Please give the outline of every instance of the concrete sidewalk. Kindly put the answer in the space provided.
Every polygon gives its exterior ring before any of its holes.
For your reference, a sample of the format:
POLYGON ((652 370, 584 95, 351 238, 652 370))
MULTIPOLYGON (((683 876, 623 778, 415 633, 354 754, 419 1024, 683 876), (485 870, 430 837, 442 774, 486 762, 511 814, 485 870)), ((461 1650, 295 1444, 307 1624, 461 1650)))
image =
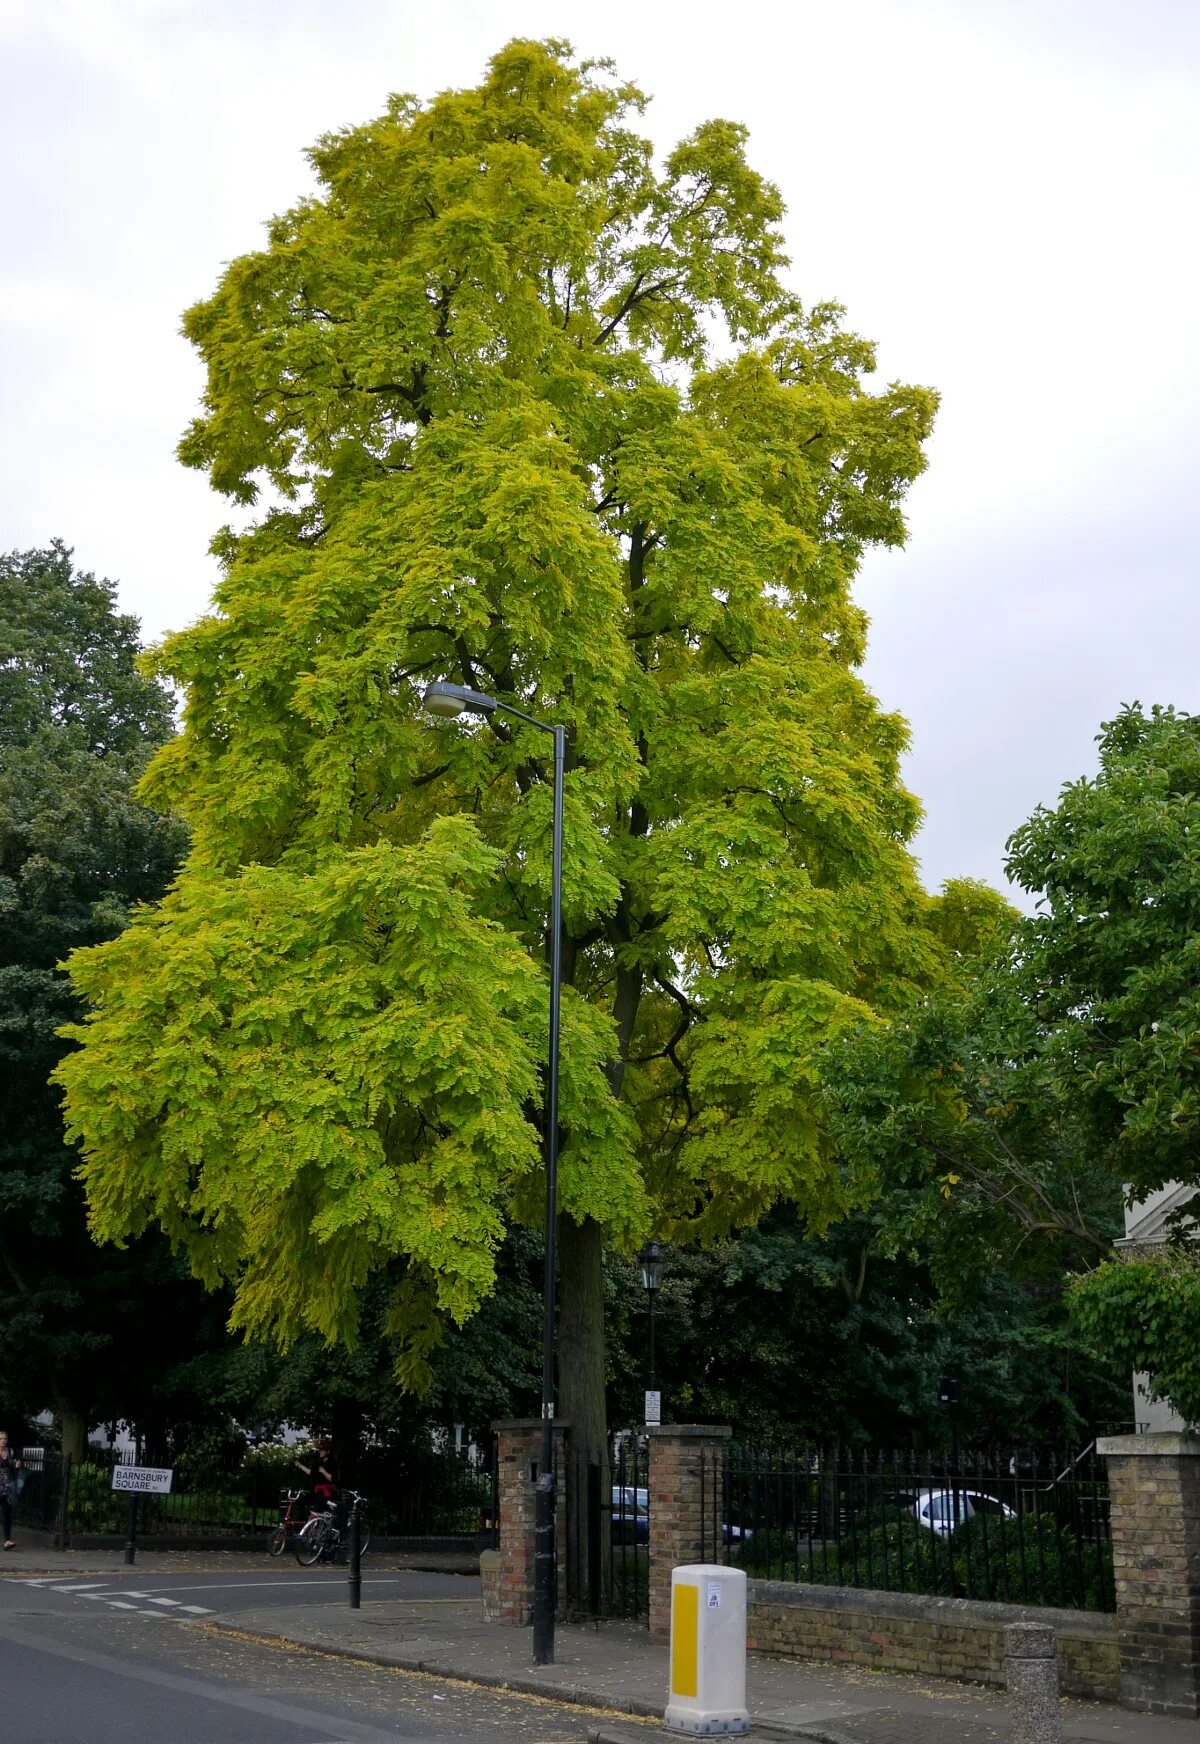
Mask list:
MULTIPOLYGON (((620 1714, 661 1719, 667 1691, 667 1649, 651 1643, 643 1626, 559 1627, 554 1666, 533 1668, 530 1630, 483 1623, 478 1600, 372 1601, 358 1611, 333 1606, 251 1609, 227 1620, 197 1625, 386 1666, 538 1695, 620 1714)), ((851 1744, 1010 1744, 1011 1731, 1002 1691, 984 1687, 751 1656, 747 1693, 756 1733, 851 1744)), ((1196 1722, 1129 1714, 1106 1705, 1067 1700, 1063 1704, 1064 1736, 1075 1744, 1197 1744, 1196 1722)), ((611 1725, 597 1729, 598 1744, 619 1744, 611 1725)))

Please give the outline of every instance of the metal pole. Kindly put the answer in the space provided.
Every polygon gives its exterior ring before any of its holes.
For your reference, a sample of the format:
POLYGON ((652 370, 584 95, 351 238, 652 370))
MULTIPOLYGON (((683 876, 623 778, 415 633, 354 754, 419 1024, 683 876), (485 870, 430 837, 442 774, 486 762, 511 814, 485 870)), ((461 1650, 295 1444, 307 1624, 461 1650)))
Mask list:
POLYGON ((70 1490, 72 1467, 72 1455, 68 1453, 62 1458, 58 1527, 54 1548, 63 1549, 68 1548, 69 1538, 68 1526, 70 1490))
POLYGON ((137 1491, 131 1491, 129 1497, 128 1528, 128 1539, 124 1553, 124 1561, 126 1565, 134 1565, 136 1552, 136 1539, 138 1500, 138 1495, 137 1491))
POLYGON ((651 1289, 648 1293, 649 1299, 649 1388, 650 1392, 655 1392, 655 1303, 656 1291, 651 1289))
POLYGON ((356 1495, 351 1507, 349 1522, 349 1572, 348 1579, 350 1608, 357 1609, 361 1607, 361 1538, 360 1501, 356 1495))
POLYGON ((559 1015, 561 978, 563 803, 565 728, 558 724, 553 727, 554 745, 552 881, 550 925, 550 1013, 547 1099, 544 1138, 546 1182, 546 1202, 541 1455, 535 1494, 535 1556, 533 1609, 534 1665, 553 1664, 556 1602, 555 1518, 556 1510, 553 1427, 554 1411, 556 1246, 558 1132, 559 1015))

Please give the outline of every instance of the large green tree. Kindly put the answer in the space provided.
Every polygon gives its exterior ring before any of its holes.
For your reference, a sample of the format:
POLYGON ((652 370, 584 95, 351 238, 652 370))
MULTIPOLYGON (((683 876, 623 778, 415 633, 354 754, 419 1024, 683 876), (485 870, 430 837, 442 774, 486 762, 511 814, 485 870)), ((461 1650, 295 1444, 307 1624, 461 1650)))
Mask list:
POLYGON ((1163 1254, 1116 1260, 1110 1246, 1121 1230, 1121 1200, 1138 1201, 1170 1183, 1200 1188, 1200 979, 1196 943, 1200 922, 1200 720, 1174 710, 1134 705, 1102 727, 1097 774, 1066 785, 1055 806, 1042 807, 1009 840, 1009 872, 1037 901, 1006 944, 895 1023, 865 1027, 830 1055, 827 1079, 850 1198, 916 1188, 917 1225, 950 1295, 960 1292, 992 1265, 1004 1264, 1043 1290, 1072 1280, 1068 1297, 1084 1335, 1125 1371, 1146 1369, 1189 1419, 1200 1417, 1200 1273, 1195 1262, 1193 1207, 1184 1205, 1174 1244, 1163 1254))
MULTIPOLYGON (((1041 808, 1011 842, 1012 871, 1029 887, 1044 892, 1038 914, 1027 929, 1021 975, 1035 992, 1054 1067, 1073 1092, 1087 1150, 1135 1202, 1171 1183, 1200 1188, 1200 718, 1169 708, 1133 705, 1101 729, 1099 773, 1065 788, 1055 808, 1041 808)), ((1082 1329, 1131 1369, 1149 1371, 1152 1393, 1169 1398, 1189 1423, 1200 1419, 1200 1268, 1195 1260, 1195 1201, 1183 1205, 1168 1251, 1104 1263, 1074 1284, 1073 1305, 1082 1329)))
POLYGON ((6 1405, 32 1414, 51 1404, 61 1417, 66 1444, 79 1452, 89 1416, 131 1415, 145 1404, 157 1362, 165 1358, 180 1327, 180 1290, 197 1297, 162 1241, 142 1243, 133 1251, 99 1253, 88 1236, 82 1190, 72 1178, 79 1156, 65 1141, 59 1094, 47 1081, 65 1050, 56 1030, 81 1010, 59 963, 74 948, 110 939, 124 926, 134 905, 160 897, 186 845, 183 827, 137 802, 133 789, 150 756, 172 732, 172 701, 163 686, 137 672, 137 621, 114 611, 114 587, 74 568, 69 551, 58 541, 48 549, 0 555, 0 1063, 0 1328, 6 1405))
POLYGON ((641 93, 560 44, 515 41, 496 56, 477 89, 391 101, 381 118, 323 139, 310 155, 321 190, 271 223, 265 248, 235 261, 185 324, 209 371, 204 407, 180 453, 258 520, 216 541, 224 569, 212 615, 164 644, 159 664, 186 692, 185 732, 158 756, 144 791, 189 819, 193 851, 175 891, 112 944, 74 957, 74 983, 93 1010, 62 1073, 97 1235, 120 1238, 156 1222, 187 1248, 200 1276, 232 1285, 236 1326, 285 1339, 301 1328, 352 1340, 363 1281, 402 1260, 394 1319, 405 1383, 425 1382, 441 1321, 469 1317, 490 1289, 505 1226, 538 1220, 550 800, 539 734, 502 720, 434 729, 419 706, 423 684, 439 677, 485 689, 567 727, 559 1410, 593 1444, 604 1434, 603 1241, 630 1248, 649 1232, 712 1237, 789 1198, 819 1222, 839 1194, 819 1100, 817 1056, 830 1035, 940 975, 946 956, 906 846, 920 814, 898 778, 905 726, 880 709, 858 676, 866 623, 850 592, 864 550, 903 541, 902 497, 923 467, 935 396, 901 384, 869 391, 875 355, 830 306, 803 307, 786 283, 779 193, 747 164, 742 126, 708 121, 658 164, 636 125, 641 93))

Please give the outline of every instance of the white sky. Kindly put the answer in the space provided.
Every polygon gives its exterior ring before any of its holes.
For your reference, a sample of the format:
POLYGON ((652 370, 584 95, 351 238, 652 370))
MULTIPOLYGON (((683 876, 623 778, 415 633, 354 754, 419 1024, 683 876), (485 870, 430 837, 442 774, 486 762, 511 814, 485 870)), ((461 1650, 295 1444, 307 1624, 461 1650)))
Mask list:
POLYGON ((807 300, 840 299, 856 328, 880 342, 881 375, 936 385, 944 399, 928 472, 911 497, 908 549, 870 559, 860 593, 874 620, 868 680, 914 727, 907 777, 928 808, 919 850, 929 884, 960 872, 1000 881, 1004 837, 1067 779, 1092 768, 1098 723, 1133 698, 1200 710, 1200 606, 1194 581, 1200 441, 1197 217, 1200 191, 1200 4, 1191 0, 789 0, 789 4, 578 0, 291 0, 0 0, 4 201, 0 246, 0 550, 68 540, 82 566, 113 577, 150 638, 201 613, 215 577, 207 540, 231 511, 172 456, 201 389, 200 369, 178 331, 181 310, 210 291, 224 261, 259 244, 263 222, 310 186, 301 150, 322 132, 376 115, 390 90, 431 91, 476 82, 490 53, 515 34, 568 36, 581 51, 609 55, 654 97, 645 126, 664 149, 710 114, 747 121, 754 164, 783 187, 796 285, 807 300))

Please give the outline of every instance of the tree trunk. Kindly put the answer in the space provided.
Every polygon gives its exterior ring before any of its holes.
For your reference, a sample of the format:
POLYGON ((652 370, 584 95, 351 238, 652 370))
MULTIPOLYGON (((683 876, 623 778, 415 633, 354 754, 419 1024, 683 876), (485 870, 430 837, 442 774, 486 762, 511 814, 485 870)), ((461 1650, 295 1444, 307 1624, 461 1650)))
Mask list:
MULTIPOLYGON (((557 1338, 558 1364, 557 1417, 570 1426, 567 1481, 560 1485, 559 1558, 567 1573, 567 1611, 577 1614, 587 1609, 589 1589, 587 1497, 587 1466, 590 1460, 600 1460, 601 1542, 602 1552, 609 1528, 610 1476, 607 1449, 602 1233, 599 1224, 589 1219, 581 1225, 564 1215, 558 1221, 559 1303, 557 1338)), ((602 1555, 602 1581, 606 1560, 602 1555)))
POLYGON ((60 1398, 57 1402, 57 1415, 60 1423, 63 1455, 70 1455, 74 1463, 82 1461, 86 1452, 88 1423, 85 1415, 73 1406, 60 1398))
POLYGON ((339 1482, 343 1487, 356 1488, 358 1484, 363 1425, 363 1410, 359 1401, 343 1394, 333 1396, 331 1432, 339 1482))

